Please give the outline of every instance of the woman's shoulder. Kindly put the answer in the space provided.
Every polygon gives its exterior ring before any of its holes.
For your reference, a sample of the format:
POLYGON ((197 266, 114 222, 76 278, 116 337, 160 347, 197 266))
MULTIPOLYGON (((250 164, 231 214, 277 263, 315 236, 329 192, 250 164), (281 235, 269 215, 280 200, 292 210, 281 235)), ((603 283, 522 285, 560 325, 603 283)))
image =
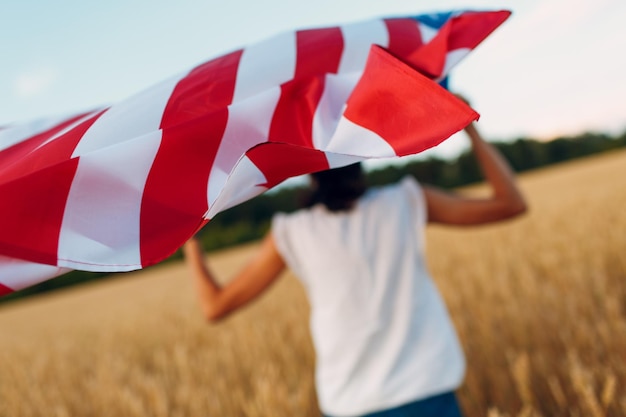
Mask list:
MULTIPOLYGON (((359 199, 358 203, 366 203, 369 201, 374 201, 380 199, 392 199, 402 195, 421 195, 421 187, 418 181, 412 175, 407 175, 397 182, 380 186, 370 187, 364 195, 359 199)), ((296 223, 309 219, 327 216, 339 216, 350 212, 351 210, 337 212, 333 212, 327 209, 320 202, 310 207, 301 208, 291 212, 276 212, 272 218, 272 223, 276 222, 287 223, 296 223)))
POLYGON ((425 198, 421 187, 419 183, 413 176, 407 175, 398 181, 387 185, 377 187, 370 190, 364 197, 361 203, 363 208, 369 207, 374 210, 383 210, 391 212, 397 210, 401 210, 405 207, 419 208, 425 206, 425 198))
POLYGON ((419 182, 414 176, 410 175, 406 175, 398 182, 398 186, 399 186, 413 190, 420 190, 421 186, 419 182))
POLYGON ((406 175, 398 181, 393 183, 381 186, 371 188, 368 192, 369 198, 382 194, 394 194, 417 193, 421 193, 421 187, 418 181, 414 177, 410 175, 406 175))
POLYGON ((318 204, 311 207, 297 209, 297 210, 289 212, 279 211, 273 214, 272 219, 272 223, 279 222, 297 222, 303 219, 311 217, 313 213, 320 210, 322 204, 318 204))

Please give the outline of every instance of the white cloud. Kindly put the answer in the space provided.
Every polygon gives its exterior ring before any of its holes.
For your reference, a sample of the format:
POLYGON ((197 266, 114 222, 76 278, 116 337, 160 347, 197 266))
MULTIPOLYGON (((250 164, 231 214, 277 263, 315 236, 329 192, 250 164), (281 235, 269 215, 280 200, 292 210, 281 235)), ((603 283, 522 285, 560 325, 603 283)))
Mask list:
POLYGON ((52 86, 57 78, 57 72, 49 67, 22 73, 15 79, 13 87, 16 96, 23 99, 30 98, 45 92, 47 90, 52 86))

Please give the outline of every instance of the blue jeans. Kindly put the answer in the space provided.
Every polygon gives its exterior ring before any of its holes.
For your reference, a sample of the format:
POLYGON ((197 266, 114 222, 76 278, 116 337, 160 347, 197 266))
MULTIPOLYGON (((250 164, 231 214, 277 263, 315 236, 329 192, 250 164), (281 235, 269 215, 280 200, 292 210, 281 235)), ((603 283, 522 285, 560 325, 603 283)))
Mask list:
MULTIPOLYGON (((361 417, 463 417, 455 395, 452 391, 400 406, 390 409, 380 411, 364 415, 361 417)), ((326 415, 323 417, 332 417, 326 415)))

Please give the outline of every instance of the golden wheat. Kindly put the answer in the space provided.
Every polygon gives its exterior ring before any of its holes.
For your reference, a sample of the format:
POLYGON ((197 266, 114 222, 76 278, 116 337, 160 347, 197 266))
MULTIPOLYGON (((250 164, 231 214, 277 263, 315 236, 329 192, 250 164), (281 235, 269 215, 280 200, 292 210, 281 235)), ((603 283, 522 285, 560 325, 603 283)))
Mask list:
MULTIPOLYGON (((530 201, 531 213, 520 220, 486 227, 462 229, 435 227, 428 229, 429 265, 447 302, 466 351, 468 366, 466 381, 458 393, 467 417, 477 416, 626 416, 626 169, 626 150, 548 168, 521 176, 520 182, 530 201)), ((319 416, 313 385, 314 357, 308 332, 308 305, 302 289, 292 274, 287 274, 262 299, 219 325, 209 326, 201 320, 185 265, 174 262, 104 282, 90 284, 53 294, 0 306, 0 417, 58 416, 71 417, 319 416)), ((213 267, 222 277, 230 276, 255 249, 255 244, 210 255, 213 267)), ((473 187, 462 192, 481 193, 481 187, 473 187)))

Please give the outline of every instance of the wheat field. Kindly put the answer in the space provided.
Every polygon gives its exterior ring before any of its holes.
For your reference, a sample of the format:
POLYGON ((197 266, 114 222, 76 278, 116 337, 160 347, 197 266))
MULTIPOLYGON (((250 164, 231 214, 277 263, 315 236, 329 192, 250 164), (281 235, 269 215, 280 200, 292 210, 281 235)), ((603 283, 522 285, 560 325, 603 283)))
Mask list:
MULTIPOLYGON (((467 356, 467 377, 458 395, 467 417, 488 416, 626 416, 626 151, 618 151, 521 175, 520 183, 529 200, 530 212, 524 218, 487 227, 462 229, 435 227, 428 229, 428 261, 456 325, 467 356)), ((207 325, 201 318, 185 265, 176 261, 112 279, 22 301, 0 305, 0 417, 80 417, 319 416, 312 379, 314 358, 308 331, 308 306, 301 286, 291 274, 286 274, 262 299, 218 325, 207 325)), ((254 244, 210 254, 214 270, 224 278, 232 274, 256 248, 254 244)), ((461 192, 481 193, 480 185, 461 192)))

